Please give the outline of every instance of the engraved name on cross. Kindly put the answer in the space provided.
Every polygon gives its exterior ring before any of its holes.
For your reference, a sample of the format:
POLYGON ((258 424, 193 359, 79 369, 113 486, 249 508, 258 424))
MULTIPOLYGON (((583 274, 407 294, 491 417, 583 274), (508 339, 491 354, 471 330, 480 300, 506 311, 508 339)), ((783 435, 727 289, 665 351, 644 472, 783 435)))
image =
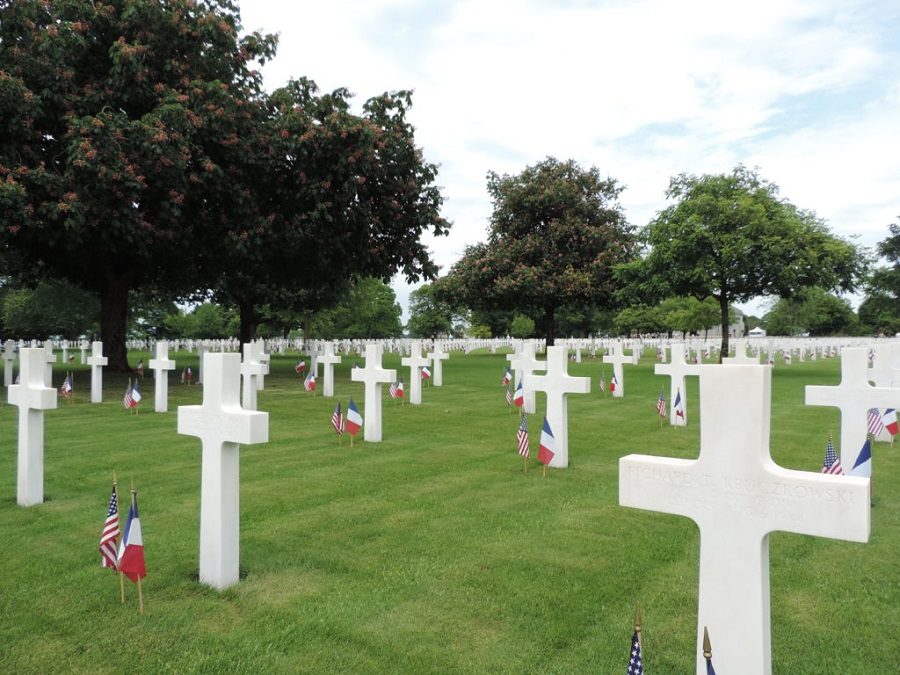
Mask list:
POLYGON ((177 433, 200 437, 202 444, 202 459, 199 575, 200 582, 221 590, 238 582, 239 570, 239 445, 268 442, 268 413, 242 410, 239 402, 240 382, 240 355, 233 353, 207 353, 203 356, 205 379, 202 405, 182 406, 178 408, 177 433))
POLYGON ((44 410, 57 408, 57 389, 45 386, 46 353, 43 348, 22 348, 20 352, 20 383, 10 385, 7 391, 8 402, 18 407, 17 503, 21 506, 29 506, 42 503, 44 499, 44 410))
MULTIPOLYGON (((700 530, 697 654, 701 652, 704 625, 715 631, 716 667, 732 675, 766 675, 771 673, 771 646, 769 568, 769 532, 780 531, 861 542, 868 541, 870 528, 869 479, 791 470, 776 466, 769 453, 771 386, 771 368, 757 365, 704 365, 700 367, 701 450, 697 460, 631 455, 619 460, 619 501, 621 505, 685 516, 695 521, 700 530)), ((698 659, 696 674, 705 675, 705 659, 698 659)))
POLYGON ((364 440, 370 442, 380 442, 382 438, 382 384, 394 382, 397 376, 395 370, 382 369, 381 363, 382 353, 380 344, 366 344, 365 349, 365 367, 351 369, 351 380, 355 382, 363 382, 365 386, 364 403, 364 440))
POLYGON ((541 391, 546 392, 546 417, 556 440, 556 453, 550 463, 551 467, 564 468, 568 466, 568 440, 567 395, 571 393, 586 394, 590 392, 591 378, 570 376, 567 372, 567 348, 559 346, 547 347, 547 371, 545 375, 525 375, 525 386, 534 392, 541 391))

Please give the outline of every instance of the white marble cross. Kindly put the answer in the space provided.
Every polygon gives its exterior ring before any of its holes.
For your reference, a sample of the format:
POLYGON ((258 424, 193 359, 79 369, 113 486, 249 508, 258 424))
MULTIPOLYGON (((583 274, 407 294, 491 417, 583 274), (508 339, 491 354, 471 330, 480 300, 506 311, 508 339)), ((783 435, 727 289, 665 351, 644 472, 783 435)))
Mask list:
POLYGON ((365 386, 364 403, 364 440, 371 442, 380 442, 382 438, 382 384, 391 383, 397 380, 396 370, 383 369, 381 365, 382 353, 380 345, 370 343, 365 346, 365 367, 351 369, 351 380, 357 382, 363 382, 365 386))
MULTIPOLYGON (((874 363, 868 370, 868 379, 877 387, 896 387, 900 382, 900 370, 894 365, 900 357, 900 343, 881 343, 874 346, 874 363)), ((900 407, 900 405, 895 405, 894 408, 900 407)))
POLYGON ((759 355, 748 356, 747 349, 747 340, 739 339, 735 341, 735 356, 733 357, 724 356, 722 359, 722 364, 736 365, 759 364, 759 355))
MULTIPOLYGON (((696 654, 700 655, 704 625, 715 635, 715 665, 719 672, 735 675, 767 675, 771 673, 771 644, 769 570, 769 532, 780 531, 861 542, 868 541, 870 529, 869 479, 783 469, 772 461, 769 450, 771 387, 771 369, 760 365, 709 365, 700 366, 701 450, 697 460, 631 455, 619 460, 619 499, 620 505, 685 516, 695 521, 700 529, 699 598, 696 654)), ((698 657, 697 675, 706 674, 705 660, 698 657)))
POLYGON ((150 360, 148 364, 150 369, 154 372, 154 408, 155 412, 162 413, 167 412, 168 408, 168 371, 173 370, 176 366, 175 361, 168 358, 168 342, 165 340, 159 340, 155 346, 155 358, 150 360))
POLYGON ((524 400, 523 407, 523 413, 534 414, 536 410, 536 403, 534 391, 528 389, 525 383, 532 374, 537 371, 545 371, 547 367, 546 362, 537 360, 535 356, 535 344, 531 341, 526 341, 521 344, 520 352, 505 356, 513 369, 515 377, 511 386, 515 387, 520 381, 522 383, 524 400))
POLYGON ((102 368, 107 365, 108 359, 102 355, 103 343, 95 340, 92 344, 92 355, 86 360, 91 367, 91 403, 102 403, 103 393, 103 389, 102 368))
POLYGON ((671 344, 671 359, 669 363, 655 365, 655 375, 670 375, 670 390, 669 405, 670 424, 674 426, 686 426, 687 413, 688 409, 685 376, 690 375, 694 376, 699 374, 699 365, 687 363, 684 356, 684 344, 680 343, 671 344), (683 411, 683 415, 678 415, 674 403, 679 394, 681 403, 679 410, 683 411))
POLYGON ((44 410, 55 409, 57 405, 57 389, 45 385, 46 353, 43 348, 25 348, 20 350, 20 383, 10 385, 7 391, 8 402, 18 407, 18 438, 17 503, 22 506, 29 506, 42 503, 44 498, 44 410))
POLYGON ((624 379, 623 364, 634 365, 634 353, 631 355, 625 355, 621 342, 615 342, 611 347, 611 353, 603 356, 603 363, 613 363, 613 374, 616 380, 616 387, 613 393, 614 397, 624 397, 624 379))
POLYGON ((242 407, 246 410, 253 411, 257 410, 258 379, 264 374, 265 367, 259 358, 259 343, 254 341, 242 345, 243 359, 239 370, 242 376, 242 407))
POLYGON ((448 359, 450 355, 442 350, 442 346, 439 341, 435 341, 432 352, 427 356, 433 361, 433 369, 432 380, 433 386, 440 387, 442 386, 442 361, 448 359))
POLYGON ((54 354, 52 342, 48 340, 44 342, 45 362, 44 381, 46 387, 53 387, 53 364, 57 361, 57 356, 54 354))
POLYGON ((86 357, 87 343, 86 341, 82 341, 79 346, 80 356, 80 363, 85 366, 86 363, 86 357))
POLYGON ((15 355, 16 346, 14 340, 6 340, 4 347, 3 359, 4 361, 4 386, 9 387, 13 382, 13 369, 16 356, 15 355))
POLYGON ((265 350, 265 342, 263 339, 254 340, 255 347, 256 359, 262 366, 262 371, 256 379, 256 386, 258 391, 264 390, 264 377, 269 374, 270 368, 271 356, 265 350))
POLYGON ((414 340, 410 346, 410 356, 401 359, 401 365, 410 368, 410 380, 409 403, 413 405, 421 405, 422 383, 421 371, 422 367, 426 367, 432 362, 430 358, 422 356, 422 345, 420 340, 414 340))
POLYGON ((323 395, 326 397, 333 397, 334 393, 334 366, 341 363, 342 357, 335 354, 335 346, 333 342, 327 342, 323 344, 323 353, 317 359, 323 363, 323 395))
POLYGON ((534 392, 541 391, 546 393, 546 417, 556 440, 556 453, 548 466, 564 468, 568 466, 568 440, 567 395, 571 393, 586 394, 590 392, 591 379, 587 377, 574 377, 567 374, 567 347, 552 346, 547 348, 546 375, 526 375, 524 386, 534 392))
POLYGON ((240 384, 240 355, 233 353, 206 353, 203 357, 205 378, 202 406, 178 406, 177 433, 200 437, 202 444, 202 460, 199 575, 200 582, 221 590, 238 582, 239 570, 239 445, 268 442, 268 413, 247 411, 241 408, 239 400, 240 384))
POLYGON ((807 385, 805 389, 805 404, 838 407, 841 412, 840 445, 839 451, 842 465, 846 473, 851 470, 867 437, 867 412, 870 408, 895 407, 900 391, 892 388, 874 387, 867 381, 868 353, 867 348, 843 348, 841 354, 841 381, 839 386, 821 386, 807 385))

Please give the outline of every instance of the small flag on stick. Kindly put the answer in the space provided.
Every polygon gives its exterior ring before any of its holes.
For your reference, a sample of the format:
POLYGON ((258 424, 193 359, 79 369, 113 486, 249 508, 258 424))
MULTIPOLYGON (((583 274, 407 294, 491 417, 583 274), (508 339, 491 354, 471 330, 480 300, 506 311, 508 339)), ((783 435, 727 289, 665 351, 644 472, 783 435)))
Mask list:
POLYGON ((643 663, 641 639, 641 630, 642 632, 640 613, 640 607, 637 606, 634 631, 632 639, 628 665, 626 675, 643 675, 644 671, 643 667, 643 663))
POLYGON ((716 675, 712 662, 711 645, 709 638, 707 627, 704 627, 703 651, 703 655, 706 661, 707 671, 707 675, 716 675))
POLYGON ((657 400, 656 409, 659 417, 660 423, 660 427, 662 428, 663 421, 666 416, 666 403, 663 391, 661 389, 657 400))
POLYGON ((340 438, 343 434, 344 429, 343 416, 340 402, 338 401, 332 415, 331 420, 332 425, 340 441, 340 438))
POLYGON ((543 465, 543 475, 546 476, 546 467, 552 460, 555 455, 556 446, 555 439, 547 419, 545 415, 543 423, 541 435, 538 459, 543 465))
POLYGON ((129 578, 132 582, 137 583, 139 595, 139 612, 143 614, 143 601, 141 580, 146 576, 146 570, 144 557, 141 526, 139 518, 136 493, 132 486, 131 495, 131 504, 125 530, 120 543, 117 561, 119 571, 129 578))
POLYGON ((829 434, 825 455, 821 472, 823 473, 837 475, 843 475, 843 471, 840 460, 837 456, 834 449, 832 436, 829 434))
POLYGON ((523 413, 521 417, 521 421, 517 431, 517 451, 524 459, 525 472, 527 473, 527 461, 530 455, 527 419, 525 414, 523 413))
POLYGON ((351 398, 348 403, 346 419, 345 420, 345 429, 351 438, 351 447, 353 447, 353 438, 357 435, 363 424, 363 419, 353 399, 351 398))

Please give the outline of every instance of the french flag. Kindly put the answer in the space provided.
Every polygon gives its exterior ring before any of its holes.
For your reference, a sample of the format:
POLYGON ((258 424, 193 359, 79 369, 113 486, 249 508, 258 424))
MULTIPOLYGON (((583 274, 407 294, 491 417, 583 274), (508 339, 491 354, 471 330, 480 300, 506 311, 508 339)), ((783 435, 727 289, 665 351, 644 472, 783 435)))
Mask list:
POLYGON ((854 463, 853 467, 848 474, 849 475, 872 478, 872 466, 871 443, 869 439, 867 439, 854 463))
POLYGON ((515 390, 513 401, 515 406, 520 407, 524 406, 524 392, 521 381, 519 382, 515 390))
POLYGON ((883 425, 892 436, 896 436, 900 430, 900 424, 898 421, 896 409, 892 409, 888 408, 885 412, 882 418, 883 425))
POLYGON ((555 455, 556 446, 555 439, 549 424, 545 416, 543 423, 541 434, 539 451, 538 456, 539 461, 545 465, 549 465, 555 455))
POLYGON ((120 545, 117 564, 118 570, 126 575, 133 583, 146 576, 146 572, 141 529, 139 518, 136 493, 132 492, 132 500, 125 530, 120 545))
POLYGON ((348 405, 345 421, 345 430, 352 436, 357 435, 363 424, 363 419, 353 399, 350 399, 348 405))

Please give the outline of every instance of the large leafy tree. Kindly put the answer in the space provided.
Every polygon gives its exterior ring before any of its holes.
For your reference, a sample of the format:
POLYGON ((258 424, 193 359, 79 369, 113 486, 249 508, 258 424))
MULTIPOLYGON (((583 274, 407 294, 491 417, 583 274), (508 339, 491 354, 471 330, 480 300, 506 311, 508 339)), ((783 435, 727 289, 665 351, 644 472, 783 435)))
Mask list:
POLYGON ((878 253, 887 260, 888 265, 880 267, 873 272, 867 284, 867 294, 859 308, 859 319, 873 331, 892 334, 900 331, 900 224, 894 223, 889 226, 891 235, 878 244, 878 253))
POLYGON ((334 338, 371 339, 397 337, 402 334, 401 310, 392 287, 377 278, 362 278, 355 281, 336 303, 328 309, 317 312, 310 322, 310 336, 322 338, 334 338))
POLYGON ((623 277, 646 297, 664 297, 668 295, 691 295, 699 299, 713 297, 718 302, 722 329, 722 354, 728 354, 729 305, 759 296, 777 295, 790 298, 801 289, 814 286, 837 290, 852 290, 865 268, 865 257, 853 244, 832 235, 822 221, 779 197, 777 186, 760 178, 755 171, 739 166, 728 174, 693 176, 684 173, 672 179, 667 194, 675 203, 660 212, 641 234, 649 250, 643 258, 622 268, 623 277))
POLYGON ((239 183, 253 198, 246 201, 251 207, 241 219, 234 219, 217 258, 228 262, 217 283, 217 298, 240 308, 242 340, 252 337, 263 305, 315 311, 332 303, 350 278, 373 276, 386 281, 401 271, 409 281, 433 277, 438 271, 421 239, 422 233, 445 234, 450 226, 438 213, 443 200, 434 182, 438 169, 424 160, 415 143, 414 130, 405 117, 412 101, 410 92, 386 93, 366 101, 360 114, 351 113, 349 92, 341 89, 321 96, 312 80, 299 79, 274 92, 268 101, 266 122, 249 133, 257 137, 239 162, 245 166, 239 183))
POLYGON ((197 253, 218 236, 216 230, 248 193, 230 189, 229 161, 247 140, 237 133, 254 113, 262 82, 251 61, 263 61, 274 52, 274 39, 254 33, 241 39, 237 3, 219 0, 0 0, 0 246, 14 250, 22 264, 17 274, 65 278, 98 295, 101 303, 101 332, 111 369, 127 369, 125 338, 129 289, 154 287, 172 292, 198 286, 197 253))
POLYGON ((812 336, 839 335, 853 335, 859 331, 859 321, 848 302, 819 288, 810 288, 801 291, 791 298, 779 298, 764 317, 765 327, 768 335, 795 335, 808 334, 812 336))
POLYGON ((617 200, 622 188, 613 178, 602 178, 597 168, 584 169, 572 160, 563 162, 551 157, 513 176, 489 173, 487 188, 494 204, 488 241, 468 247, 463 256, 437 284, 442 296, 454 304, 462 304, 472 309, 491 308, 512 309, 534 318, 539 332, 553 345, 557 331, 557 308, 563 304, 586 304, 601 308, 610 305, 614 288, 613 268, 631 259, 634 243, 632 231, 617 200))
POLYGON ((437 298, 432 284, 425 284, 410 293, 409 302, 409 308, 410 316, 407 327, 410 336, 416 338, 433 338, 442 335, 450 335, 453 330, 454 313, 449 304, 437 298))

